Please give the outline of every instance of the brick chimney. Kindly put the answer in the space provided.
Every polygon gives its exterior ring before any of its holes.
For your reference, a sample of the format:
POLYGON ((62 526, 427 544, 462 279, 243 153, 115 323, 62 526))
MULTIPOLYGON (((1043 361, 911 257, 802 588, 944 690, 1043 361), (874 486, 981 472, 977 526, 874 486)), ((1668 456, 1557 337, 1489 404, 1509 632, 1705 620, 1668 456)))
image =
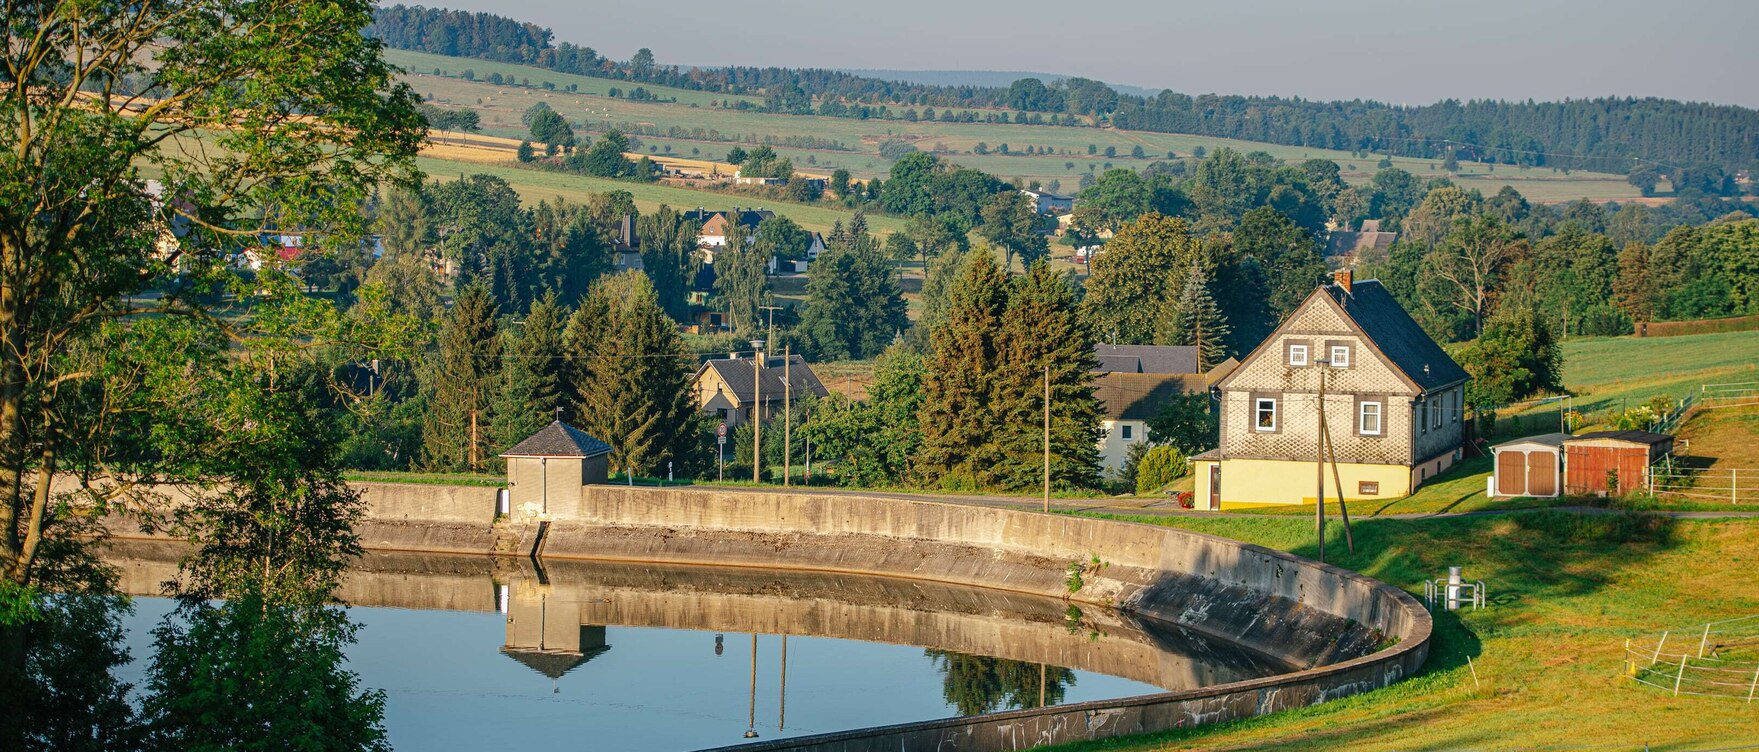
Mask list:
POLYGON ((1346 268, 1338 270, 1333 273, 1333 281, 1338 286, 1347 294, 1352 294, 1353 272, 1351 269, 1346 268))

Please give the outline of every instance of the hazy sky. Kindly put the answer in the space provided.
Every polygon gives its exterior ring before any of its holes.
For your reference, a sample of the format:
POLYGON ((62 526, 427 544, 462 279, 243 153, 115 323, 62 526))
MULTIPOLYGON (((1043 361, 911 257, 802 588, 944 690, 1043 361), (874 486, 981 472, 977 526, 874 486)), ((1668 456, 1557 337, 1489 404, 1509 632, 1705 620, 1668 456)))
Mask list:
POLYGON ((654 0, 575 3, 556 0, 423 0, 426 5, 492 12, 550 26, 559 40, 583 44, 619 60, 646 45, 664 63, 899 69, 1026 70, 1087 76, 1111 82, 1186 92, 1295 95, 1320 99, 1370 98, 1419 105, 1444 98, 1553 99, 1607 95, 1643 95, 1759 106, 1759 0, 1470 0, 1444 3, 1425 0, 1024 0, 974 2, 967 0, 654 0))

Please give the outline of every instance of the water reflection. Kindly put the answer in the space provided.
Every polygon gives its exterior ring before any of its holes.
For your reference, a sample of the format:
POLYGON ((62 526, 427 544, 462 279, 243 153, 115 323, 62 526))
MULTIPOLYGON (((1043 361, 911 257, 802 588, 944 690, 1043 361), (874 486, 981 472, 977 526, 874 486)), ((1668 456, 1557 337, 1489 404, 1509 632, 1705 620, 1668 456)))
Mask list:
MULTIPOLYGON (((339 593, 363 627, 347 658, 364 686, 386 690, 385 724, 393 744, 404 749, 533 748, 575 738, 601 749, 690 749, 736 742, 750 734, 766 739, 941 717, 1118 697, 1265 675, 1287 667, 1226 642, 1088 607, 1073 634, 1064 601, 904 580, 774 571, 556 561, 540 569, 525 560, 371 553, 350 575, 339 593), (518 721, 487 726, 471 721, 484 716, 518 721)), ((177 548, 129 542, 112 550, 125 590, 151 593, 175 564, 177 548)), ((143 598, 144 624, 164 606, 143 598)))

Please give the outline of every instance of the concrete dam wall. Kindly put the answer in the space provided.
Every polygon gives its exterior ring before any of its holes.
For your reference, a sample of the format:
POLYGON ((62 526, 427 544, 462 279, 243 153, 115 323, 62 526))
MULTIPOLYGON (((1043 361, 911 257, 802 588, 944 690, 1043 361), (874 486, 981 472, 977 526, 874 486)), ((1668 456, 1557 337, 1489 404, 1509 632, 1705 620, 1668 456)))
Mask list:
POLYGON ((514 517, 495 519, 497 489, 372 483, 360 485, 371 510, 360 531, 363 545, 372 550, 525 556, 536 551, 544 558, 744 567, 871 575, 956 584, 1065 599, 1077 608, 1114 609, 1175 629, 1227 639, 1301 669, 1289 673, 1160 694, 773 740, 723 749, 827 752, 930 749, 1011 750, 1233 720, 1313 704, 1388 685, 1419 671, 1427 655, 1432 625, 1428 612, 1408 593, 1358 574, 1262 547, 1174 528, 970 505, 825 493, 690 487, 586 486, 576 502, 549 502, 547 510, 514 509, 514 517))

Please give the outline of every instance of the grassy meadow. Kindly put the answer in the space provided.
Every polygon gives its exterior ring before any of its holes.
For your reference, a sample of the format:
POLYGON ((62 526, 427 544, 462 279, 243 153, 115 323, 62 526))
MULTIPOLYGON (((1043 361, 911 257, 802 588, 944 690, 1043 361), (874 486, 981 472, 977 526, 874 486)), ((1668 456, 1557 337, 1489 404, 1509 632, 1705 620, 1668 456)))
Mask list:
MULTIPOLYGON (((408 71, 403 80, 438 106, 478 109, 485 133, 510 137, 523 136, 522 113, 541 100, 578 124, 614 123, 718 132, 723 139, 753 140, 766 136, 808 136, 835 142, 839 148, 813 149, 777 147, 803 171, 828 171, 842 166, 859 178, 883 175, 891 164, 877 153, 880 143, 896 139, 912 142, 920 150, 946 150, 953 161, 1004 177, 1060 183, 1061 190, 1074 192, 1082 174, 1104 172, 1105 166, 1141 168, 1171 151, 1184 158, 1200 146, 1209 151, 1224 147, 1247 151, 1265 151, 1282 160, 1329 159, 1339 162, 1349 182, 1366 182, 1377 168, 1378 156, 1357 159, 1346 152, 1200 136, 1075 127, 836 118, 728 110, 710 104, 729 96, 662 87, 645 87, 657 96, 677 102, 640 102, 606 96, 612 85, 627 90, 633 86, 622 82, 556 73, 533 67, 389 50, 386 57, 408 71), (575 83, 579 92, 490 84, 481 80, 491 72, 531 81, 534 87, 548 80, 560 89, 575 83), (1054 154, 1029 156, 970 153, 980 141, 993 150, 1006 142, 1014 152, 1029 146, 1049 148, 1054 154), (466 67, 476 72, 476 82, 457 77, 466 67), (1144 147, 1145 159, 1132 159, 1129 155, 1135 146, 1144 147), (1104 157, 1106 147, 1114 147, 1118 156, 1104 157), (1087 154, 1091 144, 1099 153, 1087 154)), ((1507 183, 1534 201, 1635 199, 1640 194, 1619 175, 1501 167, 1492 171, 1483 165, 1464 163, 1455 181, 1490 194, 1507 183)), ((732 142, 641 136, 643 143, 675 155, 719 159, 732 142)), ((1393 164, 1424 178, 1445 176, 1438 161, 1396 158, 1393 164)))

